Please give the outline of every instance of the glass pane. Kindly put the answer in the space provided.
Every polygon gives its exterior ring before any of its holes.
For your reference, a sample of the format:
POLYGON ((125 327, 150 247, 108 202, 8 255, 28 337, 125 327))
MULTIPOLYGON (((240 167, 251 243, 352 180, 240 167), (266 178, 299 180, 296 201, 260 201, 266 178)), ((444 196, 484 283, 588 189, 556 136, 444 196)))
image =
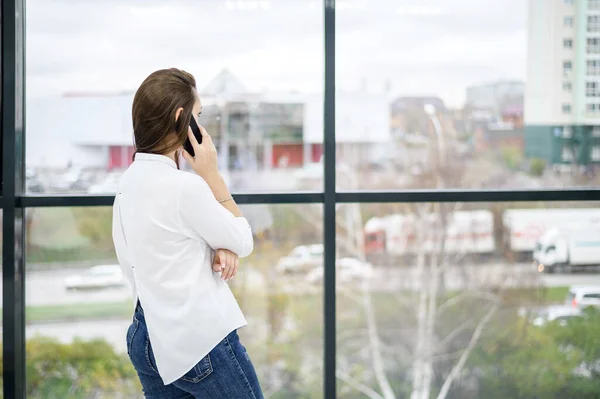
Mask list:
POLYGON ((134 92, 153 70, 174 66, 194 74, 204 109, 200 121, 211 135, 219 153, 220 168, 233 191, 282 191, 303 188, 321 189, 322 169, 319 165, 322 151, 323 123, 323 24, 322 7, 318 3, 295 0, 276 2, 266 0, 140 2, 136 0, 68 2, 60 0, 28 0, 27 5, 27 188, 30 193, 115 193, 117 178, 131 161, 133 153, 131 109, 134 92))
POLYGON ((600 142, 594 134, 600 110, 599 92, 593 88, 598 82, 598 67, 590 54, 598 51, 599 37, 587 38, 586 28, 587 14, 594 13, 587 0, 572 4, 559 0, 546 1, 432 0, 417 2, 407 0, 355 1, 342 2, 336 10, 336 76, 337 164, 339 189, 527 188, 597 186, 600 161, 593 150, 600 142), (570 128, 573 134, 567 138, 561 133, 570 128), (570 47, 563 46, 563 40, 570 40, 570 47))
MULTIPOLYGON (((125 336, 131 321, 132 309, 131 291, 119 273, 111 236, 112 211, 110 207, 71 208, 29 208, 27 223, 27 279, 26 283, 27 323, 27 398, 142 397, 138 380, 127 356, 125 336)), ((319 262, 319 254, 301 250, 322 243, 322 220, 319 206, 302 208, 290 205, 249 205, 242 208, 255 233, 255 250, 250 257, 241 261, 239 272, 230 285, 248 321, 248 327, 240 329, 240 336, 254 363, 263 389, 274 397, 322 398, 322 288, 320 282, 306 283, 298 272, 319 262)))
POLYGON ((337 267, 337 354, 338 398, 376 397, 429 398, 513 398, 598 396, 600 389, 596 383, 599 342, 596 337, 600 313, 600 202, 539 203, 366 204, 342 204, 338 208, 337 267))

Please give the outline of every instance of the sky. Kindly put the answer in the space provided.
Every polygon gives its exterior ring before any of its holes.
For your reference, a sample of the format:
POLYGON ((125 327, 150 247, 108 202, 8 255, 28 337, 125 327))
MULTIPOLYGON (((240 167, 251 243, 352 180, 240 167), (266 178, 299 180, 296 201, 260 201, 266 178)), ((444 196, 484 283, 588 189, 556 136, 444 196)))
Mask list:
MULTIPOLYGON (((169 67, 183 68, 195 75, 199 89, 205 86, 222 70, 227 68, 251 91, 295 91, 317 93, 323 91, 324 59, 322 0, 182 0, 165 1, 143 0, 26 0, 26 61, 27 95, 33 97, 52 96, 67 92, 134 91, 148 74, 157 69, 169 67)), ((438 95, 450 106, 463 105, 466 86, 502 79, 526 79, 527 0, 337 0, 336 23, 336 85, 339 90, 389 91, 389 96, 438 95)))

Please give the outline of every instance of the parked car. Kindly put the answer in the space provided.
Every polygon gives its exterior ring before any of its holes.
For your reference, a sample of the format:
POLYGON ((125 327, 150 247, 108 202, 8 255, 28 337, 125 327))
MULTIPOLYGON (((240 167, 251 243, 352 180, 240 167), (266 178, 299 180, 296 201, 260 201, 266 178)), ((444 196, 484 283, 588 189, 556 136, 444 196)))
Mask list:
POLYGON ((30 168, 26 168, 26 191, 33 193, 43 193, 45 190, 45 188, 34 169, 30 168))
POLYGON ((76 191, 84 190, 87 183, 86 183, 83 175, 83 171, 77 167, 73 167, 53 180, 51 189, 60 192, 78 190, 76 191))
POLYGON ((324 249, 322 244, 315 244, 311 245, 302 245, 295 248, 291 251, 289 255, 280 259, 276 267, 276 270, 281 273, 294 273, 311 270, 310 269, 323 263, 323 257, 324 249))
MULTIPOLYGON (((336 273, 336 281, 343 283, 362 280, 371 278, 373 273, 373 266, 369 263, 363 262, 355 258, 341 258, 336 261, 337 268, 336 273)), ((311 283, 317 283, 323 280, 323 275, 324 271, 323 266, 318 266, 309 272, 306 277, 306 280, 311 283)))
POLYGON ((582 310, 577 307, 568 306, 564 305, 557 305, 543 308, 537 311, 531 323, 536 326, 542 326, 546 324, 554 321, 558 322, 562 326, 567 324, 568 320, 574 317, 578 317, 582 315, 582 310))
POLYGON ((565 305, 570 306, 574 308, 583 308, 589 306, 596 306, 600 307, 600 286, 588 286, 580 285, 578 286, 571 286, 567 295, 565 299, 565 305))
POLYGON ((88 194, 115 194, 118 188, 118 184, 121 173, 117 174, 113 173, 108 175, 100 182, 92 185, 87 189, 88 194))
POLYGON ((90 289, 98 289, 118 287, 122 287, 126 285, 126 280, 119 265, 100 265, 92 267, 83 273, 70 276, 65 279, 65 286, 67 290, 90 289))

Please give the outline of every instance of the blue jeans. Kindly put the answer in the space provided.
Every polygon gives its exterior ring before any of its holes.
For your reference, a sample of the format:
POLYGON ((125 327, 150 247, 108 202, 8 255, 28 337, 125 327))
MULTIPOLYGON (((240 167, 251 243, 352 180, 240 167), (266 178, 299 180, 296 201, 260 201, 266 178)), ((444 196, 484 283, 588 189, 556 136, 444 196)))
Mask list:
POLYGON ((142 385, 145 398, 150 399, 192 399, 196 398, 217 399, 264 399, 255 370, 245 348, 240 342, 237 331, 233 331, 191 370, 174 383, 165 386, 157 370, 154 356, 150 342, 142 307, 139 303, 135 311, 133 320, 127 332, 127 350, 132 363, 136 370, 142 385))

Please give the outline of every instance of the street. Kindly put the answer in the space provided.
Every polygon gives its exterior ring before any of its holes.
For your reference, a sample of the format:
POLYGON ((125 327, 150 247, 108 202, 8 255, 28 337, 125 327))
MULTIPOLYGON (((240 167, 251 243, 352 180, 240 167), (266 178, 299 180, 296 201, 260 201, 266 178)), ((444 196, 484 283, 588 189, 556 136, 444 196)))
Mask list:
MULTIPOLYGON (((600 285, 600 273, 584 272, 569 274, 540 274, 534 271, 529 263, 510 265, 497 262, 463 267, 451 267, 446 275, 446 284, 448 289, 458 289, 486 284, 514 286, 541 285, 550 287, 576 285, 600 285)), ((26 306, 43 306, 88 303, 117 302, 131 299, 131 291, 129 287, 88 291, 67 291, 64 286, 64 279, 70 275, 81 273, 81 269, 65 269, 61 270, 28 272, 26 279, 26 306)), ((420 284, 415 267, 384 268, 374 267, 370 286, 376 291, 391 292, 406 289, 418 289, 420 284)), ((281 282, 280 286, 286 291, 300 294, 305 290, 310 293, 322 286, 322 282, 311 284, 305 281, 305 274, 297 275, 280 275, 276 277, 281 282)), ((255 270, 249 277, 248 284, 262 290, 262 275, 255 270)))
MULTIPOLYGON (((447 289, 455 289, 502 282, 507 286, 537 286, 542 285, 550 287, 584 284, 589 285, 600 285, 600 273, 583 273, 546 275, 535 272, 529 263, 510 265, 499 263, 488 263, 484 265, 476 265, 465 267, 450 267, 446 276, 447 289)), ((40 306, 123 301, 130 299, 131 295, 129 288, 78 292, 67 292, 64 287, 64 278, 82 271, 74 269, 65 269, 56 271, 38 271, 28 273, 26 281, 26 300, 28 306, 40 306)), ((71 342, 76 336, 85 340, 96 338, 104 338, 120 352, 125 352, 125 334, 130 322, 127 318, 114 318, 116 319, 61 322, 55 323, 34 323, 27 326, 26 332, 28 339, 38 334, 56 337, 62 342, 71 342)), ((419 289, 416 267, 402 268, 387 268, 375 267, 370 285, 373 290, 379 292, 395 292, 408 289, 419 289)), ((275 278, 281 281, 280 287, 284 290, 296 294, 319 292, 322 288, 322 283, 311 284, 305 281, 305 275, 280 275, 275 278)), ((261 273, 254 271, 246 274, 248 284, 259 290, 265 289, 261 273)))

